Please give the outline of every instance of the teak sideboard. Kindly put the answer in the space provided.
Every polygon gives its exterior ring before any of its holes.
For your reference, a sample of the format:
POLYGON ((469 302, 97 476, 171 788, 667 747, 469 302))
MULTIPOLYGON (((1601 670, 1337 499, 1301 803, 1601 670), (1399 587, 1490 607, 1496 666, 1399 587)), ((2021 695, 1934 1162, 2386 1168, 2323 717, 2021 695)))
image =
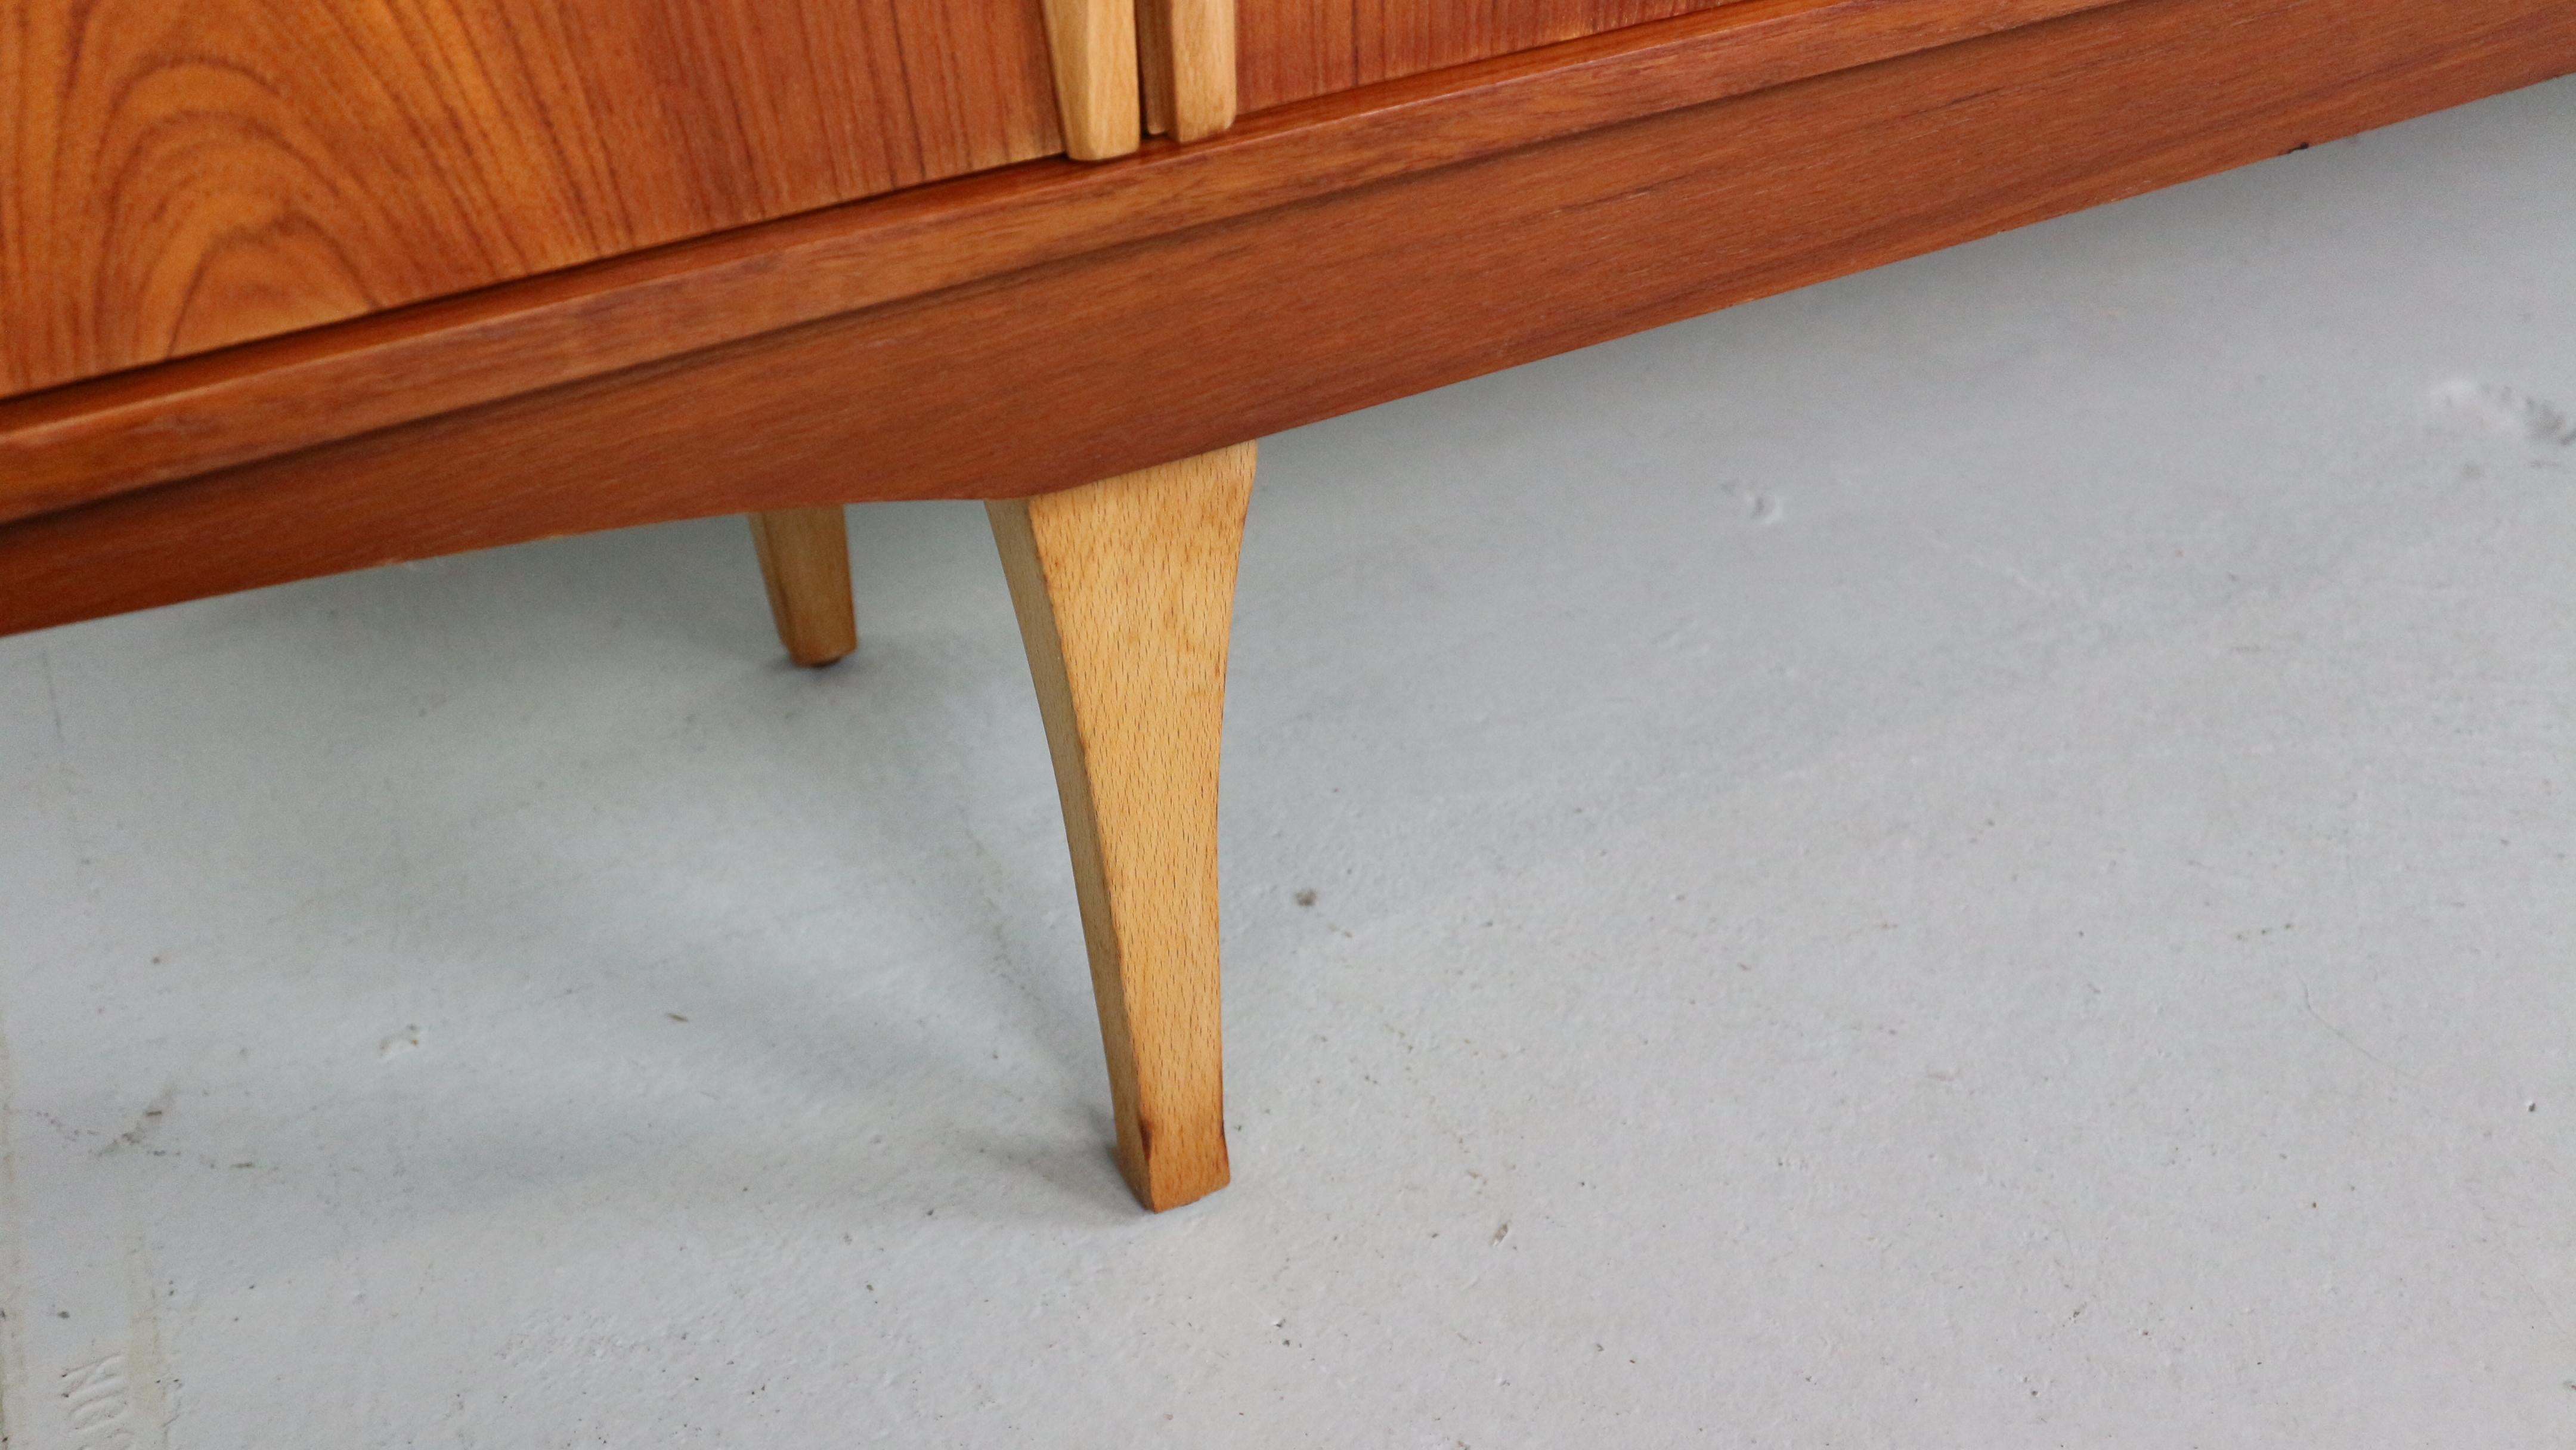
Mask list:
POLYGON ((1215 837, 1217 760, 1234 573, 1258 435, 2576 71, 2576 0, 380 0, 0 0, 0 632, 29 630, 304 577, 584 530, 746 512, 782 638, 799 663, 828 663, 856 645, 840 505, 873 499, 985 498, 1052 745, 1110 1071, 1121 1170, 1146 1206, 1168 1209, 1224 1185, 1215 837))

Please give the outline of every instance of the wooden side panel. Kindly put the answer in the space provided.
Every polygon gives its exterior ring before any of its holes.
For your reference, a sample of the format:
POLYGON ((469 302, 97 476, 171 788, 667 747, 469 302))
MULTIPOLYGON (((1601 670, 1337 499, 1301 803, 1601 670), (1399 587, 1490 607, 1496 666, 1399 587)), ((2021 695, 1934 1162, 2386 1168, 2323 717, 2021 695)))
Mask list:
POLYGON ((9 0, 0 15, 0 395, 29 390, 1053 152, 1060 144, 1039 0, 77 0, 9 0))
POLYGON ((2135 0, 2099 10, 1299 203, 336 443, 0 526, 0 631, 21 630, 312 575, 586 529, 843 500, 1024 495, 1087 483, 1720 307, 2152 189, 2576 70, 2576 5, 2542 0, 2135 0))
POLYGON ((1246 113, 1302 99, 1712 8, 1727 0, 1383 0, 1237 0, 1240 108, 1246 113))

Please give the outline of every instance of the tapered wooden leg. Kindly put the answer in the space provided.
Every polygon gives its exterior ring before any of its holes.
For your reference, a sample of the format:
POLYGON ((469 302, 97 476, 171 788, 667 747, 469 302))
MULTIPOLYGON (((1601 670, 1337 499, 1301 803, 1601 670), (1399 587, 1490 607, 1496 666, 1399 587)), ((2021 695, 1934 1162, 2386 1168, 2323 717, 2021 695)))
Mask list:
POLYGON ((1216 831, 1219 754, 1232 598, 1256 452, 1250 443, 1060 493, 987 505, 1022 631, 1054 761, 1109 1068, 1120 1168, 1141 1203, 1157 1212, 1190 1202, 1224 1186, 1230 1176, 1224 1135, 1219 986, 1216 831))
POLYGON ((748 516, 778 634, 794 663, 817 668, 840 660, 858 647, 842 507, 835 505, 755 513, 748 516))

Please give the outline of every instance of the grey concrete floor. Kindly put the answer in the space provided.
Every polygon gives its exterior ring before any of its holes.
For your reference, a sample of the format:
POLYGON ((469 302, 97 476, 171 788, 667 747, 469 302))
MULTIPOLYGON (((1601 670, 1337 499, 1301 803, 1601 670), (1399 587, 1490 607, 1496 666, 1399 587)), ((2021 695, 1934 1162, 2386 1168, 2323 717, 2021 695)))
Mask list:
POLYGON ((1237 1185, 1189 1211, 1143 1218, 1116 1180, 1072 893, 1036 711, 982 515, 971 503, 854 509, 864 653, 821 675, 777 659, 743 527, 727 519, 551 543, 288 587, 0 642, 1 1387, 12 1450, 88 1450, 71 1413, 114 1355, 135 1446, 2556 1446, 2576 1442, 2576 85, 2563 83, 1268 440, 1243 567, 1225 784, 1227 1011, 1237 1185))

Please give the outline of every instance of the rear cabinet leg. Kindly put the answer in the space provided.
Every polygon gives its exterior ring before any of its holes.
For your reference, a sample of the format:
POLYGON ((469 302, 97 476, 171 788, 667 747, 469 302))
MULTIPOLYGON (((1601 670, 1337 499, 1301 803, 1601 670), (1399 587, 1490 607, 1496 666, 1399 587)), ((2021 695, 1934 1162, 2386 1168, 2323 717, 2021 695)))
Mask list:
POLYGON ((754 513, 748 517, 777 631, 791 658, 800 666, 819 667, 841 659, 857 648, 850 569, 842 507, 834 505, 754 513))
POLYGON ((1059 493, 987 505, 1024 639, 1057 776, 1110 1076, 1120 1168, 1140 1202, 1156 1212, 1188 1203, 1227 1184, 1229 1173, 1224 1133, 1219 992, 1216 819, 1221 728, 1233 590, 1256 456, 1249 443, 1059 493))

